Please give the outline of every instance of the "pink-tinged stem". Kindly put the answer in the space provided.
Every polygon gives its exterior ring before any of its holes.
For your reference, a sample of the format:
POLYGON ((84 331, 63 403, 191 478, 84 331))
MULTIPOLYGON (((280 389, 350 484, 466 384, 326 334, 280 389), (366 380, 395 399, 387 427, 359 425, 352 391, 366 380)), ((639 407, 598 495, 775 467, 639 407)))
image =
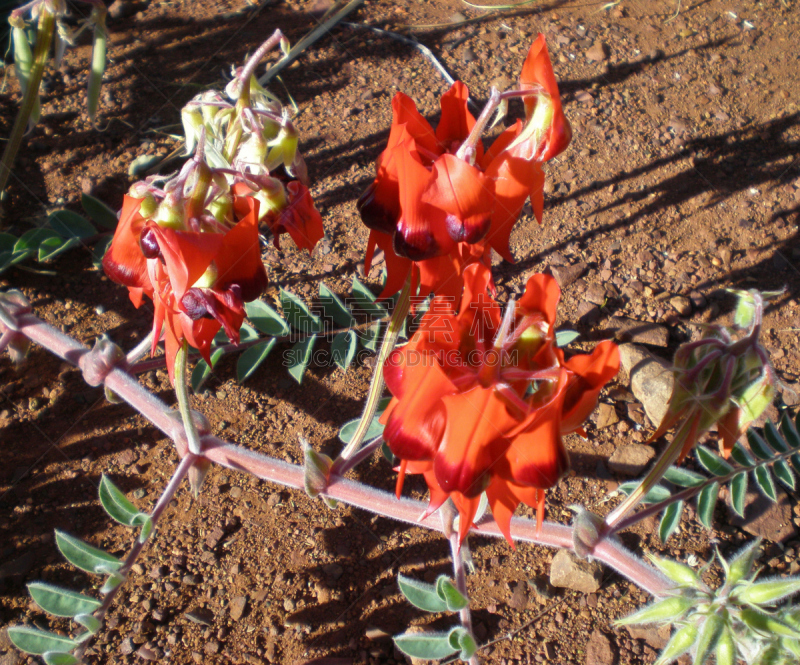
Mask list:
MULTIPOLYGON (((438 531, 443 531, 435 515, 420 518, 427 508, 424 503, 406 498, 397 499, 394 495, 341 477, 333 477, 324 495, 379 515, 438 531)), ((265 480, 297 489, 304 489, 304 472, 302 468, 237 446, 211 435, 203 435, 200 439, 203 457, 229 468, 250 473, 265 480)), ((134 378, 121 369, 113 368, 104 377, 105 385, 148 419, 175 442, 180 456, 187 456, 188 445, 182 424, 176 413, 142 387, 134 378)), ((609 536, 595 544, 592 555, 652 594, 660 596, 671 588, 670 582, 609 536)), ((73 364, 83 367, 90 363, 89 349, 31 314, 19 314, 13 318, 18 329, 33 341, 73 364)), ((545 522, 538 531, 535 521, 514 517, 510 523, 513 539, 558 548, 573 549, 573 529, 569 526, 545 522)), ((495 537, 504 537, 493 519, 486 519, 472 529, 475 533, 495 537)))

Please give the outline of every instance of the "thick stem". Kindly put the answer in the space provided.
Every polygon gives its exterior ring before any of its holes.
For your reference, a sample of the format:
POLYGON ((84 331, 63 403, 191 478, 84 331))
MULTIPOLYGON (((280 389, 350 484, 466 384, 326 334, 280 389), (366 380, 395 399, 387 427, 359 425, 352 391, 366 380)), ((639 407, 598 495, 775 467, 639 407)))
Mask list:
POLYGON ((47 3, 42 3, 37 32, 37 37, 33 57, 33 61, 27 86, 0 164, 0 195, 4 191, 11 173, 11 168, 19 149, 38 96, 41 81, 47 60, 49 48, 52 41, 55 24, 55 16, 47 7, 47 3))
POLYGON ((493 87, 491 87, 490 97, 468 136, 459 148, 456 154, 457 158, 472 164, 476 153, 476 147, 488 123, 501 101, 501 96, 497 89, 493 87))
MULTIPOLYGON (((193 454, 188 454, 181 461, 175 470, 171 479, 158 501, 150 516, 153 524, 153 529, 148 539, 142 542, 137 539, 118 572, 125 579, 143 550, 148 540, 153 537, 159 520, 164 510, 169 504, 176 492, 178 487, 197 458, 193 454)), ((93 614, 101 622, 110 608, 116 595, 124 584, 119 584, 106 594, 102 604, 93 614)), ((74 654, 79 660, 83 658, 84 653, 89 644, 89 640, 80 646, 74 654)))
MULTIPOLYGON (((422 502, 406 498, 398 499, 392 494, 335 476, 323 495, 368 511, 417 526, 442 531, 434 514, 422 520, 427 506, 422 502)), ((304 488, 304 472, 302 468, 242 448, 205 434, 202 438, 203 458, 234 470, 247 472, 265 480, 298 489, 304 488)), ((183 429, 176 423, 171 409, 139 385, 135 378, 115 367, 105 377, 104 384, 175 441, 180 455, 186 455, 188 446, 183 429)), ((600 539, 593 549, 592 556, 611 567, 653 595, 664 595, 671 587, 669 580, 610 537, 600 539)), ((20 331, 30 339, 76 366, 89 349, 31 314, 21 314, 12 318, 20 331)), ((545 521, 538 530, 536 522, 521 518, 512 518, 511 531, 513 539, 558 548, 573 549, 573 528, 545 521)), ((477 533, 498 538, 503 536, 494 520, 486 519, 472 529, 477 533)))
POLYGON ((188 344, 185 340, 178 350, 175 359, 174 375, 175 379, 175 388, 179 409, 186 433, 190 453, 197 455, 201 454, 201 443, 191 412, 188 391, 188 344))
POLYGON ((410 307, 411 273, 410 271, 407 279, 394 310, 385 336, 377 358, 375 370, 368 394, 364 411, 358 426, 351 440, 339 456, 342 459, 347 460, 357 452, 366 434, 378 407, 383 388, 383 366, 394 347, 410 307))

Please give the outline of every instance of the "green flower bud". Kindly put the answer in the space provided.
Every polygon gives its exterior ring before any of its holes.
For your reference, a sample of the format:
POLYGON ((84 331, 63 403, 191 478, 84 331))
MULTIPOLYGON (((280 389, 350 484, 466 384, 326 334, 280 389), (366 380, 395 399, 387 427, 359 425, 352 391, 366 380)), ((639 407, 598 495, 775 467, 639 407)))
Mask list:
POLYGON ((699 632, 697 624, 690 624, 685 626, 673 634, 660 656, 655 665, 666 665, 679 657, 690 649, 694 644, 697 638, 699 632))
POLYGON ((737 650, 735 644, 732 634, 729 628, 725 627, 720 635, 716 650, 716 665, 736 665, 736 654, 737 650))
POLYGON ((665 575, 679 585, 684 586, 688 586, 700 589, 705 588, 697 572, 687 565, 670 559, 657 557, 648 553, 648 559, 665 575))
POLYGON ((749 576, 752 572, 753 565, 759 553, 758 548, 762 540, 758 539, 746 545, 738 552, 730 562, 729 567, 729 572, 727 578, 727 583, 731 585, 735 585, 741 580, 749 576))
POLYGON ((289 169, 294 161, 298 145, 298 135, 291 123, 287 122, 281 129, 277 137, 269 141, 270 150, 267 161, 267 168, 271 171, 283 163, 285 168, 289 169))
POLYGON ((697 602, 695 598, 684 596, 673 596, 654 603, 645 607, 632 615, 619 620, 615 623, 622 625, 656 623, 664 623, 672 621, 682 616, 691 608, 695 606, 697 602))
POLYGON ((181 116, 186 142, 186 154, 189 155, 193 154, 197 145, 201 129, 204 125, 203 114, 198 106, 188 105, 181 110, 181 116))
POLYGON ((796 578, 776 579, 753 583, 747 586, 739 587, 734 591, 733 595, 739 602, 758 605, 774 604, 800 591, 800 578, 796 578))
POLYGON ((152 219, 158 210, 158 203, 154 196, 148 193, 141 202, 139 212, 144 219, 152 219))
POLYGON ((174 204, 165 199, 159 206, 153 219, 161 227, 179 230, 183 228, 184 214, 183 205, 179 204, 174 204))
POLYGON ((224 223, 228 220, 228 216, 232 208, 233 204, 232 198, 229 194, 224 194, 219 196, 208 204, 208 211, 213 215, 218 222, 224 223))
POLYGON ((753 609, 743 609, 740 614, 741 620, 752 630, 767 636, 774 635, 796 639, 800 638, 800 631, 792 627, 773 616, 765 614, 753 609))

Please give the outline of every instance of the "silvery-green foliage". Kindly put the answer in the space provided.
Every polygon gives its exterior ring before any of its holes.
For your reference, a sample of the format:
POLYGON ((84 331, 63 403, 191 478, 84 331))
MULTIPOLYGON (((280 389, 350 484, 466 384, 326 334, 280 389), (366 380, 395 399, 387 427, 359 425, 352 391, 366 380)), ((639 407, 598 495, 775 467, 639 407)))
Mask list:
POLYGON ((672 592, 616 623, 623 625, 643 623, 673 626, 672 636, 655 665, 668 665, 687 652, 692 653, 694 665, 701 665, 713 659, 719 665, 733 665, 742 660, 751 665, 786 665, 800 661, 800 609, 785 602, 800 591, 800 577, 757 579, 758 571, 754 569, 760 541, 754 541, 743 548, 728 561, 716 552, 724 574, 724 583, 714 590, 702 580, 702 574, 708 566, 698 571, 682 563, 650 556, 655 566, 675 584, 672 592))

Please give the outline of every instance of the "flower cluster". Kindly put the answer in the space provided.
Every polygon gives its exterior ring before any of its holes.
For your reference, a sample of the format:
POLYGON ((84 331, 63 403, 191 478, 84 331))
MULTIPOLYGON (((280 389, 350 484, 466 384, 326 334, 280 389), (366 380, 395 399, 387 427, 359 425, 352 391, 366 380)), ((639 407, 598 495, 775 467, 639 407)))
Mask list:
POLYGON ((513 261, 508 245, 511 230, 529 196, 538 221, 542 217, 544 174, 541 164, 562 152, 571 140, 571 128, 564 115, 544 36, 540 34, 528 54, 521 73, 519 90, 501 94, 494 91, 493 101, 476 121, 468 109, 469 90, 462 82, 457 82, 441 97, 441 119, 435 131, 420 114, 411 98, 398 91, 392 102, 393 120, 387 147, 378 158, 376 178, 357 203, 363 222, 371 231, 365 264, 368 270, 376 246, 384 251, 388 275, 382 296, 386 297, 401 289, 410 271, 423 296, 430 294, 449 296, 457 306, 462 293, 464 268, 477 261, 488 265, 491 248, 508 260, 513 261), (523 97, 527 116, 502 132, 486 151, 479 137, 495 108, 511 96, 523 97))
POLYGON ((173 380, 175 353, 185 341, 197 348, 208 362, 213 337, 221 328, 236 343, 244 316, 244 303, 258 298, 267 286, 267 275, 260 256, 259 221, 264 221, 273 233, 277 247, 279 234, 288 233, 299 247, 311 250, 323 235, 321 216, 314 206, 306 184, 305 164, 297 148, 297 133, 280 103, 258 84, 252 72, 266 47, 283 38, 277 32, 236 75, 227 90, 235 105, 214 91, 199 95, 182 111, 188 149, 195 154, 176 176, 153 177, 133 185, 123 205, 115 235, 102 263, 109 278, 127 287, 137 309, 146 295, 154 302, 153 353, 160 338, 164 337, 168 369, 173 380))
POLYGON ((537 507, 539 524, 543 518, 544 490, 553 486, 568 469, 569 463, 561 435, 578 430, 596 404, 600 390, 619 370, 618 348, 611 342, 601 342, 591 355, 577 355, 567 360, 555 343, 555 319, 560 290, 553 277, 539 274, 529 278, 524 295, 503 314, 489 292, 491 274, 484 265, 475 262, 465 270, 465 291, 457 314, 445 307, 441 297, 436 297, 408 345, 394 350, 384 365, 385 382, 394 396, 382 419, 385 424, 384 438, 399 461, 398 496, 407 473, 423 473, 431 493, 429 513, 451 498, 460 512, 459 532, 462 541, 473 522, 482 492, 486 492, 494 518, 510 543, 510 518, 520 502, 537 507))

